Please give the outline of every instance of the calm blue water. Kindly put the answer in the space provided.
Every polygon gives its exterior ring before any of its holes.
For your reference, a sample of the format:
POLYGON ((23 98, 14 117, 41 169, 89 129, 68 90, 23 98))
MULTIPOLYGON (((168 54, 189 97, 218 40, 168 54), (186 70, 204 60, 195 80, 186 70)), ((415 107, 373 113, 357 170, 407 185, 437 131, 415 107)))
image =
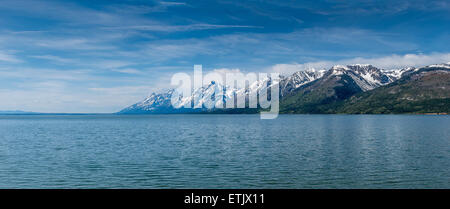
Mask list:
POLYGON ((0 116, 0 188, 450 188, 450 116, 393 115, 283 115, 275 120, 260 120, 258 115, 159 115, 147 116, 86 115, 82 116, 0 116))

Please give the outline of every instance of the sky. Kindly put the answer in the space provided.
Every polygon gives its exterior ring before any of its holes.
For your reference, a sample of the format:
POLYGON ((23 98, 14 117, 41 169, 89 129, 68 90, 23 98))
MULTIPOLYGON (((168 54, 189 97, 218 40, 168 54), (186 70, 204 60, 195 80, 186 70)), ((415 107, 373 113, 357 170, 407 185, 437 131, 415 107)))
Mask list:
POLYGON ((176 72, 192 72, 195 64, 203 65, 203 71, 278 72, 287 75, 299 70, 328 68, 336 64, 369 64, 386 69, 450 62, 450 2, 446 0, 390 1, 337 1, 333 0, 319 1, 217 0, 165 1, 153 0, 97 1, 81 0, 76 1, 32 0, 0 0, 0 110, 19 110, 55 113, 104 113, 115 112, 144 98, 152 92, 169 86, 170 77, 176 72))

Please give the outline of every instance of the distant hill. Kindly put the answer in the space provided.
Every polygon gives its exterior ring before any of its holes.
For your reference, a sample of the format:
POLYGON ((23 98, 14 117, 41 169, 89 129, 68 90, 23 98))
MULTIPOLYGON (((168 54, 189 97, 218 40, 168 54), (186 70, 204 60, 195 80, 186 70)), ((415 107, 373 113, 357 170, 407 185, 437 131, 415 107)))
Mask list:
POLYGON ((421 68, 407 73, 400 79, 388 85, 377 88, 371 91, 366 92, 353 96, 347 100, 335 111, 339 113, 361 113, 372 114, 395 113, 450 113, 450 67, 441 65, 435 65, 427 67, 421 68))
POLYGON ((38 114, 40 113, 30 112, 18 110, 14 110, 12 111, 0 111, 0 114, 38 114))

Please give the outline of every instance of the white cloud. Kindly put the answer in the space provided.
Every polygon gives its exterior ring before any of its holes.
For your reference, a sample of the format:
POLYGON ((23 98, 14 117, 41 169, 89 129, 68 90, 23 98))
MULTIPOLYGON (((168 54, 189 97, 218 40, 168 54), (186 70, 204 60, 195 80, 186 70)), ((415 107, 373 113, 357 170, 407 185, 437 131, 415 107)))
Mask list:
POLYGON ((8 62, 13 63, 17 63, 22 62, 21 60, 12 55, 8 54, 5 52, 0 51, 0 61, 8 62))
POLYGON ((102 61, 98 61, 97 63, 91 63, 87 65, 89 66, 104 69, 112 69, 124 67, 130 65, 134 64, 133 63, 125 61, 115 60, 106 60, 102 61))
POLYGON ((64 58, 62 58, 58 56, 50 55, 38 55, 34 56, 30 56, 30 57, 40 59, 48 60, 53 62, 64 63, 68 63, 75 62, 75 60, 64 58))
POLYGON ((181 6, 188 5, 184 2, 181 2, 167 1, 162 1, 158 2, 162 5, 169 6, 181 6))
POLYGON ((120 86, 118 87, 114 87, 106 88, 102 87, 96 88, 89 88, 89 90, 97 92, 106 93, 112 95, 119 95, 132 94, 145 92, 149 93, 147 92, 152 88, 148 86, 120 86))
POLYGON ((332 62, 328 61, 321 61, 319 62, 311 62, 300 64, 296 63, 290 64, 277 64, 271 67, 269 71, 271 71, 279 73, 285 75, 289 75, 295 72, 307 70, 314 70, 325 69, 329 68, 334 65, 336 65, 332 62))
POLYGON ((136 69, 130 68, 126 68, 124 69, 113 69, 112 71, 123 73, 130 74, 142 74, 142 72, 136 69))
POLYGON ((222 75, 226 75, 228 73, 241 73, 241 70, 236 68, 234 69, 224 68, 220 68, 218 69, 214 69, 212 72, 218 73, 222 75))
POLYGON ((90 70, 77 69, 71 70, 66 70, 64 71, 56 69, 36 68, 11 67, 10 67, 0 67, 0 78, 14 79, 19 78, 23 79, 46 80, 72 81, 84 81, 95 80, 99 78, 91 75, 92 71, 90 70))
POLYGON ((155 24, 151 25, 136 25, 132 26, 116 27, 108 27, 103 29, 118 30, 133 30, 154 31, 173 32, 186 31, 203 30, 214 29, 235 28, 262 28, 257 26, 241 25, 228 25, 206 24, 200 24, 178 25, 170 25, 155 24))
POLYGON ((364 58, 360 57, 354 58, 335 61, 331 61, 327 60, 314 62, 285 64, 277 64, 269 68, 269 71, 277 72, 281 74, 288 75, 298 71, 314 69, 328 69, 335 65, 360 64, 370 64, 379 68, 384 69, 395 69, 407 67, 420 67, 432 64, 446 63, 450 61, 450 53, 432 53, 430 54, 417 54, 393 55, 375 58, 364 58))
POLYGON ((62 38, 64 39, 41 40, 37 40, 35 44, 39 47, 44 47, 52 49, 69 50, 111 50, 115 49, 115 47, 111 45, 105 45, 99 44, 96 42, 100 40, 92 40, 75 38, 73 39, 66 39, 62 38))
POLYGON ((13 110, 18 109, 38 112, 63 113, 107 113, 116 112, 129 105, 143 99, 143 95, 147 95, 150 91, 155 89, 148 86, 125 86, 106 88, 98 88, 78 89, 74 91, 69 91, 65 89, 63 83, 55 82, 41 82, 28 85, 32 89, 0 89, 0 110, 13 110))
POLYGON ((393 55, 384 57, 376 58, 355 58, 347 61, 350 63, 369 63, 381 68, 388 69, 407 67, 411 66, 414 67, 419 67, 432 64, 436 64, 445 63, 450 61, 450 53, 433 53, 428 55, 424 54, 415 54, 397 55, 393 55))

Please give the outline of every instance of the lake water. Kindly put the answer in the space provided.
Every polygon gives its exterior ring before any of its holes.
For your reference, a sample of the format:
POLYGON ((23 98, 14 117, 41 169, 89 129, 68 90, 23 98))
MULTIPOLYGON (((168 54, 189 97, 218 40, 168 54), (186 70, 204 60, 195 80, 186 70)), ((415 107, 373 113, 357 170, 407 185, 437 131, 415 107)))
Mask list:
POLYGON ((32 115, 28 116, 0 116, 0 188, 450 188, 450 116, 403 115, 281 115, 277 120, 260 120, 258 115, 83 115, 65 115, 55 116, 32 115))

